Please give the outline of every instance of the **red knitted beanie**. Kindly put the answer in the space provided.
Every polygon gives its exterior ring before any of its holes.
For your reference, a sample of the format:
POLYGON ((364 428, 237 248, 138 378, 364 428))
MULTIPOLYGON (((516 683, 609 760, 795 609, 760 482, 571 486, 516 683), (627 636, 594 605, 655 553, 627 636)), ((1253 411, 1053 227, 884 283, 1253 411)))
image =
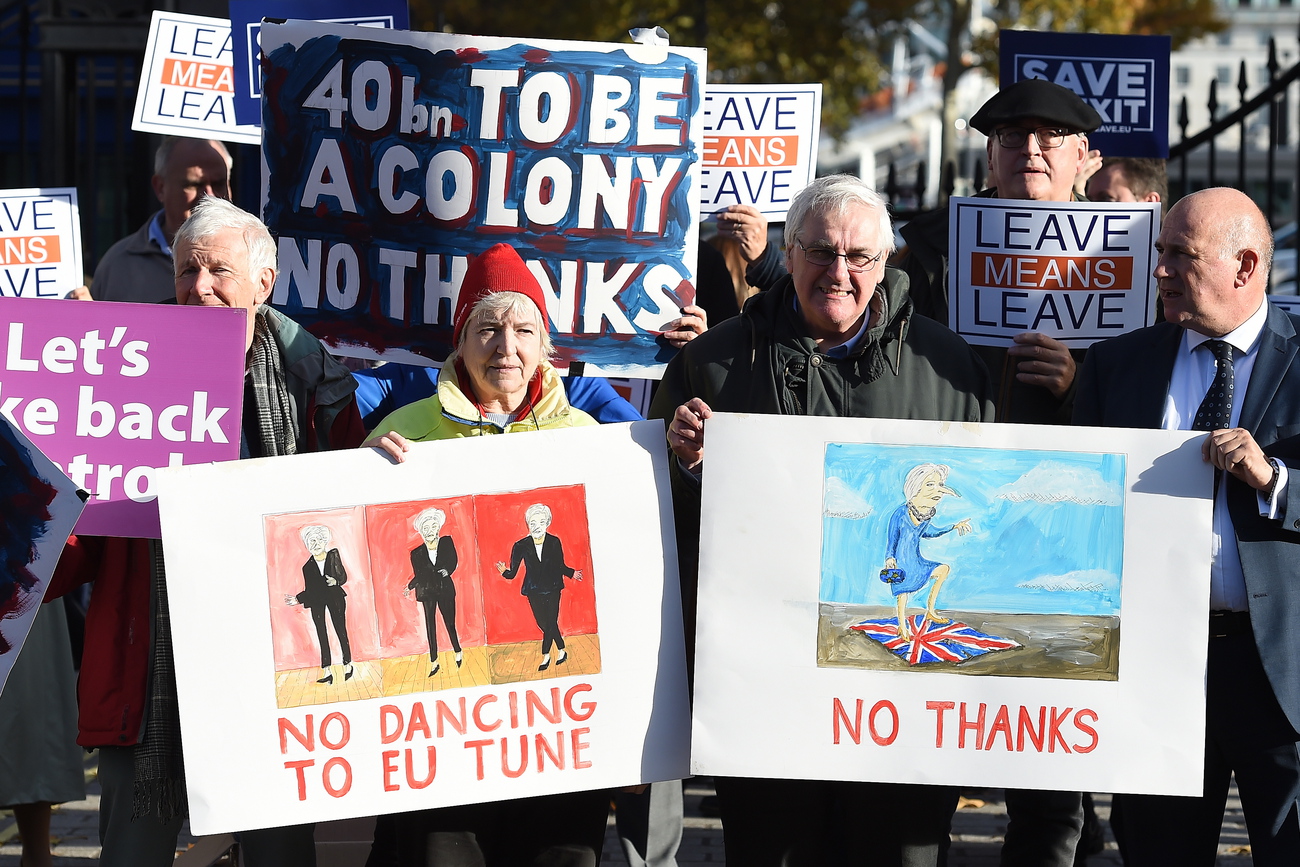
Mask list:
POLYGON ((491 247, 473 260, 467 270, 457 298, 454 319, 453 346, 459 346, 461 334, 474 306, 485 297, 494 293, 507 291, 520 293, 532 300, 538 309, 543 329, 549 326, 544 295, 540 285, 513 247, 502 242, 491 247))

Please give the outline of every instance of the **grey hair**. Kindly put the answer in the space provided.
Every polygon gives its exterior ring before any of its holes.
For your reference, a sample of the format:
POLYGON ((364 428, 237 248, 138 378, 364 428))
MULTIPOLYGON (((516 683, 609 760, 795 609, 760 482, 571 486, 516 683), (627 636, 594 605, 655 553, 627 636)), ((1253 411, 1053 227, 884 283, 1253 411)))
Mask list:
POLYGON ((815 179, 796 196, 787 214, 784 232, 784 241, 788 256, 792 255, 805 223, 812 213, 843 215, 853 205, 863 205, 873 210, 878 221, 878 232, 882 245, 878 252, 883 254, 883 259, 888 260, 896 247, 886 199, 861 178, 846 174, 836 174, 815 179))
POLYGON ((328 544, 332 536, 332 531, 326 525, 306 525, 300 531, 300 537, 304 545, 310 547, 309 542, 309 538, 316 537, 323 537, 324 542, 328 544))
POLYGON ((950 471, 950 466, 931 463, 923 463, 910 470, 905 479, 903 486, 904 499, 910 501, 921 489, 924 479, 932 474, 939 474, 941 484, 945 484, 950 471))
POLYGON ((550 508, 544 504, 539 503, 529 506, 525 513, 524 517, 526 522, 530 520, 535 515, 544 515, 549 526, 552 521, 552 513, 550 508))
POLYGON ((466 326, 462 328, 457 348, 458 354, 472 327, 483 322, 503 320, 508 314, 522 318, 531 317, 538 327, 541 340, 542 359, 549 360, 554 353, 554 346, 540 310, 531 298, 521 293, 510 291, 500 291, 485 295, 473 306, 466 320, 466 326))
MULTIPOLYGON (((164 175, 168 162, 177 144, 183 141, 195 141, 191 138, 179 136, 165 136, 154 154, 154 175, 164 175)), ((233 160, 225 144, 219 140, 211 139, 206 142, 213 145, 223 156, 228 166, 233 165, 233 160)))
POLYGON ((445 512, 437 508, 427 508, 416 515, 413 521, 413 526, 415 530, 423 535, 421 529, 424 524, 430 520, 434 521, 438 524, 439 530, 445 524, 446 518, 445 512))
MULTIPOLYGON (((277 272, 277 251, 275 242, 264 224, 255 216, 228 201, 215 196, 205 196, 194 204, 189 217, 179 228, 173 241, 173 249, 179 248, 182 242, 192 245, 198 241, 211 238, 228 231, 238 231, 244 239, 247 251, 247 269, 250 277, 260 274, 264 268, 277 272)), ((180 267, 181 261, 176 259, 175 266, 180 267)))

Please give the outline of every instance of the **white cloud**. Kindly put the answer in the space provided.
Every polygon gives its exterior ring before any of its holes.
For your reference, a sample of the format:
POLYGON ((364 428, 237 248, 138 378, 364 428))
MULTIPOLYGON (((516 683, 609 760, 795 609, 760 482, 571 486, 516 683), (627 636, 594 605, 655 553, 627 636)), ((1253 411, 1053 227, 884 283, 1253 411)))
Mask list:
POLYGON ((1122 503, 1122 493, 1118 486, 1107 482, 1094 470, 1053 461, 1043 461, 1013 483, 1002 486, 997 496, 1016 502, 1032 501, 1042 503, 1072 502, 1084 505, 1118 505, 1122 503))
POLYGON ((869 516, 873 510, 872 506, 853 490, 840 478, 832 476, 827 479, 824 500, 824 512, 825 516, 857 520, 869 516))
POLYGON ((1118 577, 1106 570, 1077 570, 1060 575, 1043 576, 1016 585, 1020 588, 1041 590, 1053 592, 1098 593, 1118 589, 1118 577))

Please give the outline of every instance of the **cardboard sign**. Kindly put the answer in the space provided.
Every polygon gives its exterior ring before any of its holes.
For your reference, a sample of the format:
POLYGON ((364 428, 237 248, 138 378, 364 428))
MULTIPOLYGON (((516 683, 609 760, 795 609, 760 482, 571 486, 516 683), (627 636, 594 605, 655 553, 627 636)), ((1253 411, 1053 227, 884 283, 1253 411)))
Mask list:
POLYGON ((1187 432, 715 414, 708 422, 709 451, 703 489, 692 771, 698 774, 1191 795, 1201 791, 1212 477, 1199 452, 1203 434, 1187 432))
POLYGON ((244 310, 119 303, 49 303, 26 299, 4 300, 7 323, 0 337, 4 365, 0 368, 0 413, 24 432, 91 497, 76 529, 83 534, 158 538, 159 533, 154 474, 162 466, 236 459, 239 453, 246 334, 244 310))
POLYGON ((1171 37, 1002 30, 1000 34, 1000 77, 1003 88, 1021 79, 1036 78, 1047 80, 1070 89, 1095 108, 1102 118, 1102 126, 1089 135, 1089 144, 1107 156, 1169 158, 1169 65, 1171 37))
POLYGON ((406 30, 409 26, 409 14, 406 0, 369 0, 362 12, 353 0, 230 0, 229 11, 234 38, 234 103, 237 123, 260 127, 262 92, 260 34, 262 18, 281 19, 300 19, 358 26, 406 30))
POLYGON ((1160 203, 1065 203, 973 198, 950 199, 949 327, 974 345, 1009 346, 1017 333, 1039 331, 1076 349, 1154 323, 1154 243, 1160 223, 1160 203))
POLYGON ((742 204, 757 206, 770 221, 783 221, 791 201, 815 176, 820 127, 821 83, 801 85, 709 85, 705 92, 703 161, 700 188, 700 215, 703 220, 731 205, 742 204))
POLYGON ((625 376, 656 375, 676 351, 658 334, 694 297, 701 101, 705 53, 699 49, 513 39, 378 30, 304 22, 262 27, 268 74, 264 99, 265 157, 270 172, 265 221, 279 238, 280 274, 272 302, 343 354, 433 365, 450 353, 454 304, 471 257, 502 241, 514 246, 542 285, 559 365, 583 361, 596 372, 625 376))
POLYGON ((38 611, 66 540, 83 509, 76 485, 25 436, 4 417, 0 415, 0 561, 6 565, 0 573, 0 694, 38 611))
POLYGON ((0 297, 61 298, 85 282, 82 260, 79 216, 76 188, 52 188, 48 189, 24 189, 0 191, 0 297))
POLYGON ((253 144, 260 144, 261 134, 258 127, 238 124, 234 108, 234 58, 229 20, 170 12, 154 11, 132 121, 132 130, 144 132, 253 144))
POLYGON ((662 423, 639 423, 415 444, 399 466, 371 448, 167 470, 159 480, 191 822, 200 834, 628 785, 683 777, 688 769, 689 719, 673 525, 662 423), (209 687, 214 640, 238 676, 219 691, 209 687))

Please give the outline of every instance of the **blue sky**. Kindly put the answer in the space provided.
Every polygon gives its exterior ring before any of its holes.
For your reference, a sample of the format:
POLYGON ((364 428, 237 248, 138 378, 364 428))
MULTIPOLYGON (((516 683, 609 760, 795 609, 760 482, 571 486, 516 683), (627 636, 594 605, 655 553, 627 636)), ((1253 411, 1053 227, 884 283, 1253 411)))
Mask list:
MULTIPOLYGON (((1119 615, 1122 565, 1125 455, 1031 450, 965 448, 922 445, 829 444, 825 460, 820 599, 832 602, 893 605, 893 597, 878 575, 884 564, 889 515, 904 502, 903 479, 914 466, 926 462, 949 465, 948 485, 962 496, 943 498, 932 523, 944 527, 969 518, 973 532, 963 537, 955 532, 921 541, 921 556, 953 567, 938 599, 937 608, 990 612, 1058 613, 1080 615, 1119 615)), ((929 585, 913 597, 912 607, 923 604, 929 585)))

